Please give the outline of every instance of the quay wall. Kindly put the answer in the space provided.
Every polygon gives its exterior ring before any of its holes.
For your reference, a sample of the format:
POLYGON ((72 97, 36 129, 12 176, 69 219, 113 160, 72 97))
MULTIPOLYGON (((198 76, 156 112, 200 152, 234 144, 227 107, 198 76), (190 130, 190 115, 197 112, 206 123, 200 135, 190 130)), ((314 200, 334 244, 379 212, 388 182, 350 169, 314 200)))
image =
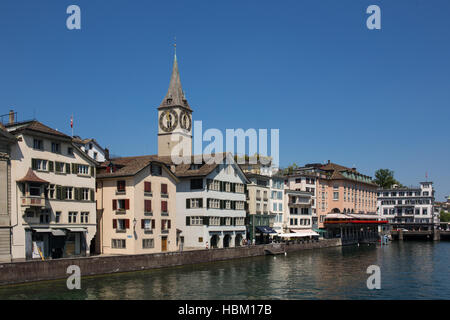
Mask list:
POLYGON ((289 252, 312 249, 341 246, 341 239, 325 239, 317 242, 312 242, 300 244, 272 244, 218 249, 169 252, 152 254, 130 255, 98 256, 49 260, 43 261, 37 260, 21 262, 5 263, 0 264, 0 285, 14 284, 39 281, 61 279, 66 278, 70 275, 66 273, 68 266, 73 265, 79 266, 81 271, 81 276, 88 276, 145 270, 159 268, 192 264, 258 256, 265 255, 267 250, 274 252, 278 252, 282 251, 289 252))

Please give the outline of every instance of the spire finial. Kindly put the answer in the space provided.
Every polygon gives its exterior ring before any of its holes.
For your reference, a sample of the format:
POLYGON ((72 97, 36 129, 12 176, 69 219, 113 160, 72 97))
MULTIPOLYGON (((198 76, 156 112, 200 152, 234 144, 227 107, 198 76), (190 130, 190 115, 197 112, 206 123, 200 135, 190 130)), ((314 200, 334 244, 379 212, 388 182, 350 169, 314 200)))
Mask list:
POLYGON ((174 48, 175 60, 176 58, 176 35, 174 38, 174 48))

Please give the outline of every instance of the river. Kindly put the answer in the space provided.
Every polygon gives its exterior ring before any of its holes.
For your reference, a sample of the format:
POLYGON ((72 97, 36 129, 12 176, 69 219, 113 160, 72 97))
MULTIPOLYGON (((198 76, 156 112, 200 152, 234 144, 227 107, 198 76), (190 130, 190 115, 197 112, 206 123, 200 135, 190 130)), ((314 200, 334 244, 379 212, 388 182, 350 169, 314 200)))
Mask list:
POLYGON ((257 257, 146 271, 82 278, 80 290, 68 290, 64 280, 0 287, 0 299, 450 299, 450 242, 404 241, 406 242, 393 242, 383 247, 373 245, 341 247, 302 251, 286 255, 257 257), (368 290, 366 283, 369 276, 366 272, 369 265, 379 265, 381 272, 381 290, 368 290))

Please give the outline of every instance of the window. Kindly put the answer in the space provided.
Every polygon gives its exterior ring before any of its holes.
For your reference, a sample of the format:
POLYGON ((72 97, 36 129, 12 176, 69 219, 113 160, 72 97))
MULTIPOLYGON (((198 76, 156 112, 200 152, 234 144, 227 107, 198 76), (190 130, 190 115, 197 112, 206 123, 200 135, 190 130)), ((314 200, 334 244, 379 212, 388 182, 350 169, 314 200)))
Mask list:
POLYGON ((59 162, 55 162, 55 172, 60 173, 64 173, 65 163, 59 162))
POLYGON ((112 239, 112 248, 115 248, 122 249, 126 248, 126 240, 124 239, 112 239))
POLYGON ((77 164, 78 170, 77 174, 88 175, 89 173, 89 166, 85 165, 83 165, 79 164, 78 166, 77 164))
POLYGON ((36 168, 35 168, 36 170, 47 171, 47 160, 36 159, 36 168))
POLYGON ((93 148, 93 144, 91 142, 89 145, 89 149, 92 149, 93 148))
POLYGON ((161 193, 164 194, 168 194, 167 184, 161 184, 161 193))
POLYGON ((158 165, 152 164, 151 167, 151 174, 154 176, 161 176, 162 174, 162 169, 160 165, 158 165))
POLYGON ((161 212, 163 213, 167 213, 168 211, 167 201, 161 201, 161 212))
POLYGON ((113 210, 124 211, 129 209, 129 199, 117 199, 113 200, 113 210))
POLYGON ((245 208, 245 202, 243 201, 236 201, 235 204, 235 210, 244 210, 245 208))
POLYGON ((94 160, 97 160, 98 154, 97 152, 94 152, 93 155, 94 160))
POLYGON ((49 216, 48 212, 43 212, 45 213, 41 213, 40 216, 40 223, 43 224, 45 223, 46 224, 50 223, 49 222, 49 216))
POLYGON ((72 147, 68 147, 67 152, 68 155, 73 155, 73 148, 72 147))
POLYGON ((55 223, 60 223, 61 221, 61 213, 62 212, 58 211, 55 213, 55 223))
POLYGON ((113 229, 116 229, 116 232, 125 232, 127 228, 128 230, 129 228, 129 219, 113 219, 113 229))
POLYGON ((245 191, 245 189, 244 184, 237 183, 235 186, 235 191, 238 193, 244 193, 245 191))
POLYGON ((52 152, 55 153, 60 153, 60 144, 58 143, 52 142, 51 149, 52 152))
POLYGON ((220 217, 210 217, 209 220, 209 224, 213 226, 220 226, 220 217))
POLYGON ((144 184, 144 192, 146 193, 150 193, 151 191, 151 182, 145 181, 144 184))
POLYGON ((283 207, 282 203, 279 203, 279 211, 280 211, 284 210, 282 209, 283 207))
POLYGON ((333 192, 333 200, 339 200, 339 192, 333 192))
POLYGON ((422 208, 422 213, 423 215, 427 215, 427 208, 422 208))
POLYGON ((86 188, 82 188, 81 191, 81 197, 82 195, 81 199, 84 201, 88 201, 89 199, 89 195, 90 189, 86 188))
POLYGON ((34 139, 33 142, 33 148, 36 149, 41 150, 45 149, 43 147, 43 140, 38 139, 34 139))
POLYGON ((125 180, 121 180, 117 181, 117 191, 120 192, 125 192, 125 188, 126 184, 125 180))
POLYGON ((161 222, 161 231, 168 231, 171 227, 171 220, 162 219, 161 222))
POLYGON ((73 187, 66 187, 66 199, 72 200, 73 198, 73 187))
POLYGON ((152 209, 151 200, 144 200, 144 212, 147 213, 151 213, 152 211, 152 209))
POLYGON ((203 206, 203 199, 201 198, 196 198, 194 199, 186 199, 186 208, 202 208, 203 206))
POLYGON ((191 216, 193 217, 188 217, 189 220, 190 218, 190 225, 196 226, 203 225, 203 217, 197 217, 191 216))
POLYGON ((155 228, 155 220, 149 219, 142 219, 141 222, 141 228, 146 231, 150 231, 155 228))
POLYGON ((203 179, 191 179, 190 182, 190 186, 191 190, 203 189, 203 179))
POLYGON ((81 221, 79 222, 84 223, 89 223, 89 212, 81 212, 80 215, 80 219, 81 221))
POLYGON ((143 239, 142 242, 142 247, 143 249, 154 248, 154 239, 143 239))
POLYGON ((69 212, 68 215, 68 223, 77 223, 77 212, 69 212))

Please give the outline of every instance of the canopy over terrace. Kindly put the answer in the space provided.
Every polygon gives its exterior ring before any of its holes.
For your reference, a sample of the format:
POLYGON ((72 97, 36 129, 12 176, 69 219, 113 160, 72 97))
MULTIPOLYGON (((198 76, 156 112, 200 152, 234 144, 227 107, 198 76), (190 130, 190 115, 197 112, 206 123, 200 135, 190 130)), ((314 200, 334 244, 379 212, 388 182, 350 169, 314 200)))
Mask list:
POLYGON ((314 236, 318 236, 320 235, 311 229, 292 229, 290 230, 294 232, 288 233, 283 233, 278 235, 278 237, 285 238, 297 238, 314 236))

